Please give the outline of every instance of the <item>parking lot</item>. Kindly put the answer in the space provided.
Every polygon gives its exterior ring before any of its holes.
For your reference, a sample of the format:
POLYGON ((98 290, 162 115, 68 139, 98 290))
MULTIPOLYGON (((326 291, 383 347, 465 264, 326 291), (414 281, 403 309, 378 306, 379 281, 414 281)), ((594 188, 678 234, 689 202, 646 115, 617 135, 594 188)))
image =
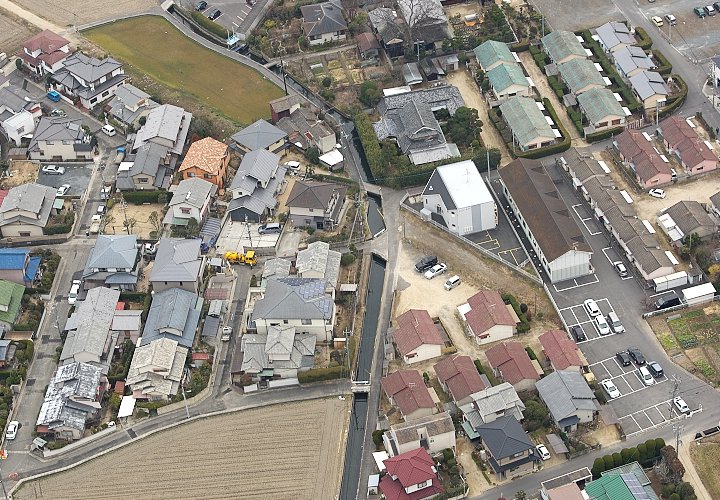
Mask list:
POLYGON ((258 230, 261 224, 232 221, 229 217, 222 229, 216 245, 218 254, 223 254, 228 251, 239 252, 243 253, 245 248, 249 249, 251 248, 256 249, 260 248, 267 249, 276 247, 281 234, 260 234, 258 230))
MULTIPOLYGON (((667 22, 661 27, 656 29, 690 60, 700 60, 715 56, 720 52, 720 15, 708 16, 701 18, 693 12, 693 8, 713 3, 711 2, 700 2, 696 0, 659 0, 653 3, 645 2, 639 2, 640 9, 648 19, 654 16, 663 17, 667 14, 673 14, 677 19, 677 25, 671 27, 667 22)), ((650 36, 657 36, 653 32, 650 36)))
POLYGON ((571 3, 554 0, 533 0, 532 2, 545 16, 546 20, 554 30, 566 30, 573 31, 601 25, 612 20, 619 20, 622 16, 612 0, 575 0, 571 3))
MULTIPOLYGON (((616 334, 612 332, 605 335, 601 335, 598 330, 594 320, 589 316, 583 303, 560 309, 563 319, 569 328, 573 326, 577 326, 581 328, 585 334, 587 340, 578 342, 580 344, 616 334)), ((594 299, 605 317, 614 310, 608 298, 594 299)))
POLYGON ((87 189, 91 179, 94 163, 63 163, 61 164, 55 164, 65 166, 65 173, 61 175, 43 173, 42 168, 39 173, 37 182, 40 184, 57 188, 64 184, 68 184, 72 187, 66 194, 67 197, 81 197, 87 189))
POLYGON ((620 418, 619 420, 627 437, 643 432, 648 431, 672 421, 687 417, 678 412, 672 404, 672 400, 669 399, 650 406, 620 418))
POLYGON ((669 379, 664 375, 654 380, 653 385, 645 385, 640 376, 638 366, 634 364, 627 366, 622 365, 615 355, 611 357, 591 364, 590 363, 589 368, 598 380, 610 379, 618 389, 621 395, 617 399, 660 385, 669 379))
MULTIPOLYGON (((250 34, 252 30, 262 18, 264 10, 272 3, 271 0, 209 0, 207 8, 200 11, 207 16, 217 8, 222 12, 214 21, 225 28, 231 33, 243 35, 239 38, 243 39, 250 34)), ((192 7, 195 7, 196 2, 192 2, 192 7)))

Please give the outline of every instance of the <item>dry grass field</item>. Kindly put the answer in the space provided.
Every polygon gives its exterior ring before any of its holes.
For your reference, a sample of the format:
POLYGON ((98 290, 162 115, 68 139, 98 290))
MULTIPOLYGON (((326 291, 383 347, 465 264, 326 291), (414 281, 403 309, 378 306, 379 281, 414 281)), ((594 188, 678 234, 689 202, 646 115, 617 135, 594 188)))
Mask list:
POLYGON ((17 4, 41 17, 61 26, 80 26, 91 22, 124 16, 149 10, 159 4, 153 0, 93 0, 90 7, 88 0, 14 0, 17 4))
POLYGON ((5 52, 9 56, 13 54, 22 47, 23 42, 34 34, 40 30, 24 22, 18 17, 3 9, 0 9, 0 52, 5 52))
POLYGON ((16 499, 167 499, 228 498, 299 499, 333 499, 339 492, 350 403, 333 398, 263 407, 200 420, 158 433, 66 471, 39 479, 24 485, 12 496, 16 499))

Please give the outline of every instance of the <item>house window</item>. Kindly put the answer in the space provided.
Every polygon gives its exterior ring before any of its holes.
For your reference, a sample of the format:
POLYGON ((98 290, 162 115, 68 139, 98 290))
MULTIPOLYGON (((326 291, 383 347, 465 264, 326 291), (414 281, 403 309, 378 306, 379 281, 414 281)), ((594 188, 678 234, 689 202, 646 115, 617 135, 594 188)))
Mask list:
POLYGON ((19 236, 22 237, 27 237, 31 236, 31 233, 29 232, 19 232, 19 236))
POLYGON ((148 181, 148 179, 146 178, 139 178, 138 181, 138 183, 147 183, 148 181))
POLYGON ((92 104, 96 103, 97 101, 97 97, 95 97, 91 99, 90 102, 92 104))
POLYGON ((436 207, 436 213, 440 214, 442 213, 442 209, 441 205, 437 204, 436 207))
POLYGON ((309 212, 313 213, 311 212, 313 212, 313 208, 309 208, 309 212))
POLYGON ((181 208, 181 213, 186 214, 190 214, 191 211, 190 208, 181 208))
POLYGON ((52 146, 54 144, 53 141, 45 141, 46 145, 48 145, 52 146))
POLYGON ((513 458, 517 458, 522 456, 526 453, 524 452, 520 452, 515 454, 511 457, 513 458))
POLYGON ((195 174, 191 172, 187 172, 189 173, 187 174, 188 178, 192 178, 195 177, 195 174))
POLYGON ((283 324, 289 324, 289 320, 285 319, 284 321, 283 319, 283 324))
POLYGON ((17 128, 17 133, 19 134, 23 134, 25 132, 25 128, 24 126, 17 128))
POLYGON ((204 179, 210 179, 213 177, 210 174, 206 173, 203 176, 204 179))
POLYGON ((419 489, 424 488, 427 486, 428 486, 428 481, 424 481, 422 482, 417 484, 417 488, 419 489))
POLYGON ((312 324, 312 320, 310 319, 301 319, 301 325, 310 325, 312 324))

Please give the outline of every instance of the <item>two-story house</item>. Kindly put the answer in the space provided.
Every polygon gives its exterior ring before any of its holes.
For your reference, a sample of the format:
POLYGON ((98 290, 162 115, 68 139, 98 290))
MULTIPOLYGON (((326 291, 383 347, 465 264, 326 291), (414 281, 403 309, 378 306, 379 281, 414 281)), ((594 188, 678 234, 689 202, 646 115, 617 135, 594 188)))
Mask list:
POLYGON ((23 49, 20 56, 25 66, 33 73, 38 76, 43 76, 47 74, 53 74, 62 69, 64 60, 70 55, 70 42, 63 37, 49 30, 44 30, 23 43, 23 49))
POLYGON ((204 260, 201 254, 201 239, 187 239, 163 238, 159 241, 155 259, 150 276, 150 282, 155 293, 172 288, 179 288, 197 294, 200 287, 202 265, 204 260))
POLYGON ((183 180, 176 186, 172 186, 171 191, 173 195, 169 203, 169 209, 162 223, 177 226, 185 226, 190 219, 196 219, 200 225, 205 221, 217 190, 217 186, 205 180, 197 178, 183 180))
POLYGON ((384 464, 387 474, 382 477, 379 484, 380 491, 386 500, 424 500, 434 498, 440 495, 444 490, 438 478, 434 461, 424 448, 420 448, 386 459, 384 464))
POLYGON ((539 458, 534 452, 535 446, 516 418, 509 415, 505 415, 491 422, 482 425, 477 428, 478 439, 489 456, 487 460, 498 480, 516 477, 533 471, 539 458))
POLYGON ((431 454, 441 453, 444 449, 456 449, 456 440, 455 429, 452 418, 448 412, 442 412, 437 414, 419 418, 411 421, 393 425, 383 435, 383 441, 385 449, 391 457, 420 448, 426 449, 431 454))
POLYGON ((42 117, 39 122, 28 148, 29 159, 43 161, 76 161, 80 162, 92 160, 97 140, 92 136, 88 135, 82 127, 82 119, 42 117))
POLYGON ((247 127, 234 134, 231 138, 233 142, 233 147, 238 150, 242 154, 261 149, 282 155, 285 149, 289 145, 287 141, 288 137, 287 133, 275 126, 262 119, 260 119, 247 127))
POLYGON ((106 107, 106 111, 110 113, 115 119, 124 124, 135 127, 139 126, 142 118, 147 116, 151 110, 159 106, 159 104, 152 100, 149 94, 130 84, 127 83, 122 85, 115 90, 115 94, 106 107))
POLYGON ((332 42, 342 41, 346 39, 348 27, 343 15, 340 2, 336 0, 322 3, 302 6, 300 7, 303 19, 303 31, 311 46, 332 42))
POLYGON ((31 286, 38 272, 39 267, 42 260, 42 256, 30 256, 30 249, 22 248, 0 248, 0 279, 26 286, 31 286))
POLYGON ((176 341, 182 346, 191 348, 194 342, 202 308, 202 300, 194 293, 178 288, 170 288, 154 294, 151 305, 140 341, 141 346, 146 345, 158 339, 168 339, 176 341))
POLYGON ((560 370, 552 373, 535 383, 540 397, 546 404, 554 421, 558 428, 565 432, 570 432, 576 429, 579 424, 593 422, 599 410, 594 394, 584 378, 578 371, 566 371, 560 370))
POLYGON ((185 364, 189 349, 180 345, 176 340, 165 338, 159 338, 149 343, 136 347, 128 372, 126 380, 126 385, 131 388, 133 395, 136 399, 154 401, 164 401, 176 395, 185 374, 185 364))
POLYGON ((268 216, 273 214, 277 203, 276 197, 281 187, 287 168, 278 164, 281 157, 262 148, 245 154, 230 186, 232 197, 228 207, 232 221, 242 221, 259 222, 268 216))
POLYGON ((0 88, 0 125, 9 139, 17 146, 20 147, 23 139, 31 138, 35 130, 35 120, 40 118, 42 114, 42 110, 39 102, 33 98, 25 91, 17 87, 11 86, 0 88))
POLYGON ((298 372, 305 371, 313 367, 317 338, 313 335, 296 333, 295 327, 287 326, 274 326, 269 328, 267 335, 258 334, 242 336, 240 345, 241 359, 233 358, 233 366, 230 371, 234 378, 246 374, 251 376, 253 380, 264 380, 278 378, 297 378, 298 372), (239 362, 240 367, 236 367, 239 362))
POLYGON ((511 384, 505 382, 496 386, 489 387, 471 396, 473 401, 460 407, 463 419, 462 426, 470 440, 478 438, 477 428, 484 424, 492 422, 503 416, 508 415, 521 422, 524 417, 523 413, 525 406, 511 384))
POLYGON ((327 286, 331 289, 336 288, 340 270, 341 253, 330 249, 330 244, 322 241, 317 241, 309 244, 307 248, 297 253, 295 265, 298 276, 302 278, 312 278, 321 279, 326 282, 327 286))
POLYGON ((179 169, 182 179, 201 178, 216 185, 219 189, 223 189, 227 180, 227 171, 230 159, 227 145, 210 137, 207 137, 191 144, 187 152, 179 169))
POLYGON ((339 184, 325 182, 307 181, 296 180, 286 203, 289 210, 289 222, 295 227, 309 227, 326 230, 333 230, 339 221, 339 217, 346 197, 347 187, 339 184))
POLYGON ((88 290, 100 286, 104 286, 115 289, 124 290, 135 290, 137 285, 140 259, 136 235, 100 235, 88 258, 82 274, 84 288, 88 290))
POLYGON ((52 212, 57 193, 55 188, 33 183, 28 183, 10 189, 0 205, 0 229, 3 237, 33 237, 42 236, 46 225, 52 212))
POLYGON ((322 121, 318 117, 316 112, 305 107, 299 107, 291 112, 288 116, 284 116, 276 122, 277 127, 287 133, 289 142, 305 151, 310 147, 314 146, 319 150, 320 154, 325 154, 333 150, 336 146, 337 141, 335 132, 322 121))
POLYGON ((92 109, 100 103, 108 99, 114 95, 116 89, 125 81, 126 77, 121 63, 109 57, 102 60, 88 56, 79 51, 65 59, 62 69, 58 70, 52 77, 54 87, 59 91, 77 100, 85 109, 92 109))

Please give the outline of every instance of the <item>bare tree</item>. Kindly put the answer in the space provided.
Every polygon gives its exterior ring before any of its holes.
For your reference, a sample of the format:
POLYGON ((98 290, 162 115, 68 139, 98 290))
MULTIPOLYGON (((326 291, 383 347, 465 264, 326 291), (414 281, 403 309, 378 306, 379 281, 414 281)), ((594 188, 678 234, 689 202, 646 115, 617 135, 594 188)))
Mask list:
POLYGON ((148 217, 148 222, 150 223, 159 238, 161 236, 163 227, 163 223, 157 211, 152 211, 148 217))
MULTIPOLYGON (((407 49, 417 51, 415 44, 423 44, 428 41, 424 39, 423 28, 426 28, 437 25, 444 25, 447 31, 447 24, 448 20, 439 1, 433 0, 398 0, 398 4, 401 16, 404 22, 398 22, 393 10, 389 9, 377 9, 375 15, 379 17, 385 24, 385 29, 393 29, 391 26, 401 32, 407 49)), ((448 31, 445 36, 450 36, 448 31)))

